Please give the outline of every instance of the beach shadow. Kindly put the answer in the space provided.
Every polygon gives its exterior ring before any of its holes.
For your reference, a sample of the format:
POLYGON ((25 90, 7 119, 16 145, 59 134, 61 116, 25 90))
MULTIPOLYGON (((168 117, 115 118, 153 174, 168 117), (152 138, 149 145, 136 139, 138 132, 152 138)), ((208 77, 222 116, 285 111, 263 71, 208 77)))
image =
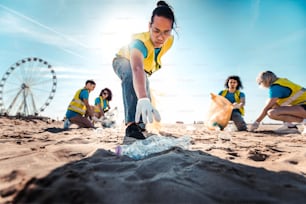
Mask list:
POLYGON ((292 135, 301 134, 299 133, 276 133, 272 130, 256 130, 258 131, 254 131, 253 133, 257 133, 273 136, 281 136, 292 135))
POLYGON ((278 135, 276 133, 271 130, 257 130, 253 132, 255 133, 259 133, 273 135, 278 135))
POLYGON ((236 163, 216 157, 201 151, 189 151, 178 148, 173 149, 152 155, 144 159, 136 161, 126 156, 119 157, 112 152, 101 149, 97 150, 92 156, 62 166, 54 170, 44 178, 31 178, 14 199, 12 203, 110 203, 114 204, 121 203, 129 204, 142 203, 187 203, 191 204, 206 203, 249 203, 304 203, 306 198, 306 180, 304 176, 288 172, 275 172, 236 163))
POLYGON ((58 133, 62 132, 69 131, 69 128, 67 131, 66 129, 53 127, 54 128, 47 128, 43 130, 51 133, 58 133))

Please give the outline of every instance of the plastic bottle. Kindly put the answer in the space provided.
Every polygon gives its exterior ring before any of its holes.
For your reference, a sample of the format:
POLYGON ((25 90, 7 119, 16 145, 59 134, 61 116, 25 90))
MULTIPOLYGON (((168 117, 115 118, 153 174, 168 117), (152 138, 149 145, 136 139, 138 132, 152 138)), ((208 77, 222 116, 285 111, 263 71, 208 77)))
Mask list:
POLYGON ((95 129, 94 128, 94 132, 98 134, 102 134, 104 131, 102 130, 104 129, 100 127, 95 129))
POLYGON ((219 139, 227 141, 230 141, 232 137, 232 133, 235 131, 235 127, 233 121, 229 121, 229 122, 226 127, 225 127, 223 131, 219 131, 218 134, 219 139))
POLYGON ((70 126, 71 123, 70 122, 68 119, 65 119, 64 124, 64 130, 68 130, 70 126))
POLYGON ((189 136, 183 136, 179 138, 167 137, 159 135, 153 135, 144 140, 138 140, 133 143, 129 145, 125 145, 117 146, 116 149, 116 153, 118 156, 125 155, 136 160, 138 160, 146 157, 151 154, 161 152, 169 149, 173 147, 179 147, 183 149, 188 149, 191 139, 189 136))
POLYGON ((117 107, 115 107, 109 111, 105 113, 104 118, 101 122, 102 127, 107 128, 114 128, 119 124, 118 119, 119 112, 117 107))
POLYGON ((229 121, 228 124, 224 130, 228 132, 235 132, 236 130, 236 128, 233 121, 229 121))

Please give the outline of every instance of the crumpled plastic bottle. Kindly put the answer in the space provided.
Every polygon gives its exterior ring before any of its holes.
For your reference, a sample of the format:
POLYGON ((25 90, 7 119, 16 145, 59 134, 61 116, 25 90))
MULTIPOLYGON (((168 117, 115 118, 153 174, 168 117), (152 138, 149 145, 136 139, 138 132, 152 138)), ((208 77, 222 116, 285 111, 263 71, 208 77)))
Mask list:
POLYGON ((151 154, 161 152, 169 149, 173 147, 179 147, 183 149, 188 149, 191 139, 189 136, 183 136, 178 138, 162 136, 160 135, 154 135, 142 140, 138 140, 133 143, 129 145, 121 145, 116 147, 116 154, 119 156, 125 155, 136 160, 142 159, 146 157, 151 154))

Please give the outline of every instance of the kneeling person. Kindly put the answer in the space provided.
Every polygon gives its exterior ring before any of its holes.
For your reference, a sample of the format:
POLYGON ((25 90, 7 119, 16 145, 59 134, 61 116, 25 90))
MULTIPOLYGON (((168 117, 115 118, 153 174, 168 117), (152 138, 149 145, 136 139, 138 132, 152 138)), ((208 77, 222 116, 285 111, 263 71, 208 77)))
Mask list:
POLYGON ((96 83, 92 80, 87 80, 84 88, 78 90, 75 94, 73 98, 68 107, 68 109, 66 113, 66 119, 64 125, 64 129, 68 129, 70 124, 75 124, 79 126, 79 128, 93 128, 94 126, 88 118, 89 117, 93 116, 93 112, 90 106, 88 101, 89 97, 89 93, 95 89, 96 83))

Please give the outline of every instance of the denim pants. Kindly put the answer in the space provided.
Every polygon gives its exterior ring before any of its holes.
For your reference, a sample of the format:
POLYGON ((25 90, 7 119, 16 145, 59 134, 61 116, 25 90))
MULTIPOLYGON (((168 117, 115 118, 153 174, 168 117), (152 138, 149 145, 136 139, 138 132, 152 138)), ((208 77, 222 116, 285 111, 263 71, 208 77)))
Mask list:
MULTIPOLYGON (((113 61, 113 67, 114 71, 121 80, 122 91, 123 101, 124 107, 125 121, 126 124, 130 122, 135 122, 135 116, 137 103, 138 99, 134 90, 133 83, 132 69, 131 68, 130 62, 128 59, 121 57, 115 57, 113 61)), ((149 82, 147 76, 146 77, 146 89, 147 95, 150 99, 149 85, 149 82)), ((140 118, 140 122, 142 121, 140 118)))
POLYGON ((236 126, 238 130, 239 131, 243 131, 247 129, 246 123, 245 122, 241 114, 238 110, 233 110, 230 120, 232 120, 236 126))

